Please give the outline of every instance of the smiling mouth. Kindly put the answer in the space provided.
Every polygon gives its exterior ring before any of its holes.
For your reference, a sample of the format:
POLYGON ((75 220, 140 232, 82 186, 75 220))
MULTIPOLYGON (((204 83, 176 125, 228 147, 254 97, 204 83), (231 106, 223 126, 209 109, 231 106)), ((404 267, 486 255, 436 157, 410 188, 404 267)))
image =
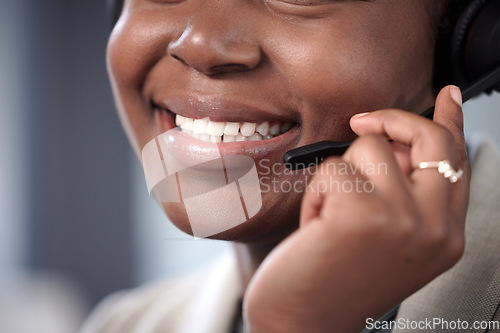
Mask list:
POLYGON ((181 131, 194 138, 205 142, 218 143, 223 143, 249 141, 259 141, 271 139, 287 132, 295 125, 291 122, 265 121, 260 123, 244 122, 222 122, 212 121, 208 118, 198 119, 190 118, 179 115, 175 115, 175 124, 180 127, 181 131))
POLYGON ((168 151, 162 152, 168 156, 173 156, 183 165, 195 165, 221 156, 238 155, 245 155, 257 160, 265 158, 277 158, 296 145, 300 137, 300 122, 292 120, 290 116, 286 118, 272 111, 265 111, 261 109, 249 106, 243 106, 233 103, 195 103, 183 98, 169 104, 160 105, 153 103, 153 109, 156 114, 160 134, 157 139, 164 143, 168 151))

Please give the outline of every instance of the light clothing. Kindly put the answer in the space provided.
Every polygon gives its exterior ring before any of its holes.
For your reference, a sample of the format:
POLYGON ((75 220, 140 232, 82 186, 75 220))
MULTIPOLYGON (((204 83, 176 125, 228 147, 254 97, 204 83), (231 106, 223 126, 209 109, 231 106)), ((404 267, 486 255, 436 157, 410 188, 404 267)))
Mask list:
POLYGON ((242 289, 237 270, 236 260, 233 253, 228 250, 209 268, 187 277, 149 284, 134 290, 116 293, 105 299, 93 312, 84 325, 80 333, 206 333, 222 333, 231 332, 241 296, 242 289))

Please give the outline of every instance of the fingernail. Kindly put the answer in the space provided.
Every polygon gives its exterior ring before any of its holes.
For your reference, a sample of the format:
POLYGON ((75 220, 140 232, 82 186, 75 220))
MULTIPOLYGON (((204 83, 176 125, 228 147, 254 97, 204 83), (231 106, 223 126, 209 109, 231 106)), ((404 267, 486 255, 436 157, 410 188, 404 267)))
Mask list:
POLYGON ((360 118, 370 114, 370 112, 363 112, 365 113, 361 113, 353 115, 352 118, 360 118))
POLYGON ((451 86, 450 89, 450 94, 454 101, 461 107, 462 105, 462 96, 460 88, 459 88, 456 86, 451 86))

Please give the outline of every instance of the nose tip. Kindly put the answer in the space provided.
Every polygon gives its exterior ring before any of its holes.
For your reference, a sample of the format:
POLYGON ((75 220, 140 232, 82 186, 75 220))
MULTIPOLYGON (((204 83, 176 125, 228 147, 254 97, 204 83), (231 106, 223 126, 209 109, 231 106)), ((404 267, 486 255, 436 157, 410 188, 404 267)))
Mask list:
POLYGON ((203 26, 196 27, 189 25, 178 39, 171 42, 168 47, 168 54, 175 59, 199 72, 209 75, 225 73, 246 71, 257 67, 261 60, 261 51, 259 45, 251 40, 246 36, 233 30, 203 26))

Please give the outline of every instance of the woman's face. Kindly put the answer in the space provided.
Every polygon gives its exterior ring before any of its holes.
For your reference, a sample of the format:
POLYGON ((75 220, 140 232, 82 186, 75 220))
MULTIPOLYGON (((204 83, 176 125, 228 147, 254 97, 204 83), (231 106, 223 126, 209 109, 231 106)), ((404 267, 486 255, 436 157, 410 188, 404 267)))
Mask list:
MULTIPOLYGON (((249 241, 277 241, 297 227, 302 190, 279 187, 282 183, 298 184, 306 178, 303 174, 284 174, 283 155, 288 149, 323 140, 346 141, 354 137, 349 125, 349 118, 357 113, 386 108, 397 108, 419 113, 431 105, 434 97, 432 88, 434 36, 432 24, 432 1, 390 0, 353 1, 345 0, 127 0, 124 11, 109 40, 107 59, 115 98, 122 123, 138 156, 145 144, 158 135, 175 127, 175 113, 194 119, 207 117, 216 122, 239 122, 281 124, 293 123, 293 128, 281 135, 253 142, 224 142, 219 144, 221 151, 247 155, 254 159, 260 174, 266 175, 262 190, 262 210, 250 221, 216 236, 225 239, 249 241)), ((183 204, 165 204, 164 208, 172 221, 182 230, 191 232, 183 204)))

